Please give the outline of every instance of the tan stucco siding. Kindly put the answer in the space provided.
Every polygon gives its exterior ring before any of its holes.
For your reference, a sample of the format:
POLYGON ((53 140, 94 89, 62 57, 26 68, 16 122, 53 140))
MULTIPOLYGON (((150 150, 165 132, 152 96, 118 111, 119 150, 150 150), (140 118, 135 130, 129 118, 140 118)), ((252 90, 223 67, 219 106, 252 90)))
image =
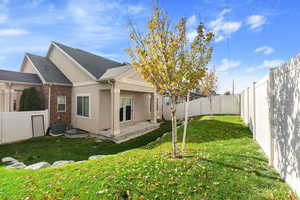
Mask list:
POLYGON ((111 127, 111 91, 109 90, 100 90, 100 106, 99 111, 100 119, 99 124, 100 122, 100 130, 106 129, 111 127))
POLYGON ((21 72, 30 73, 38 74, 37 73, 37 72, 30 61, 26 58, 25 59, 23 65, 21 69, 21 72))
POLYGON ((49 58, 62 72, 71 82, 75 84, 77 83, 81 83, 94 81, 87 73, 80 69, 80 67, 69 58, 60 50, 56 47, 54 46, 50 51, 48 55, 49 58))
POLYGON ((72 125, 76 128, 82 129, 88 131, 92 133, 98 133, 100 129, 101 125, 100 116, 99 109, 100 111, 100 92, 101 86, 99 85, 91 85, 87 86, 83 86, 73 87, 72 90, 72 125), (81 96, 79 95, 86 95, 90 97, 90 116, 88 117, 77 116, 77 96, 81 96))
POLYGON ((128 80, 128 82, 124 81, 125 82, 118 82, 120 89, 123 90, 131 91, 136 92, 147 92, 151 93, 155 91, 153 88, 149 87, 142 86, 137 84, 130 83, 128 80))

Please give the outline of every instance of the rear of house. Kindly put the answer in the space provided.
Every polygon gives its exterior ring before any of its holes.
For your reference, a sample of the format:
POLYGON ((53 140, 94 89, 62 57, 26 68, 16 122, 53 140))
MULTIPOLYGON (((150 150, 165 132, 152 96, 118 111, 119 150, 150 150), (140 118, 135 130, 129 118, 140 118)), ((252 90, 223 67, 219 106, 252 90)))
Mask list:
POLYGON ((56 42, 52 42, 45 57, 30 54, 26 54, 23 61, 20 72, 6 72, 18 74, 18 76, 31 76, 26 78, 27 83, 22 80, 17 80, 15 75, 0 77, 0 92, 4 93, 0 97, 0 111, 18 111, 19 103, 19 99, 23 89, 29 87, 36 87, 43 97, 43 102, 44 108, 49 110, 49 114, 50 124, 60 121, 70 124, 75 128, 81 129, 96 134, 100 134, 111 137, 116 137, 129 132, 127 127, 142 126, 148 130, 153 129, 157 127, 157 119, 162 119, 162 98, 156 94, 155 89, 141 79, 139 73, 134 70, 129 64, 121 63, 104 58, 79 49, 72 48, 56 42))

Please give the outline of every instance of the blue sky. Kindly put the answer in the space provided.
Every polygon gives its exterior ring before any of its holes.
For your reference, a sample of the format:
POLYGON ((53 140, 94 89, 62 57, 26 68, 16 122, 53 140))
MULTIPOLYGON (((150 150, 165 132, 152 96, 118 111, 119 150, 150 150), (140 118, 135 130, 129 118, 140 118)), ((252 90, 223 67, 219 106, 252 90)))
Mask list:
MULTIPOLYGON (((195 33, 195 29, 201 20, 209 29, 214 31, 216 35, 213 45, 214 49, 213 58, 209 65, 216 67, 219 79, 218 88, 221 93, 230 89, 234 78, 237 92, 250 85, 252 81, 258 80, 267 74, 268 68, 274 67, 300 53, 300 1, 296 0, 187 0, 158 0, 158 6, 168 13, 172 21, 176 23, 180 17, 188 17, 188 36, 191 40, 195 33)), ((130 46, 126 25, 130 20, 141 30, 145 28, 145 23, 151 13, 152 1, 148 0, 143 1, 133 0, 50 0, 0 0, 0 68, 18 71, 25 52, 33 53, 44 56, 52 40, 89 51, 121 62, 130 61, 123 50, 130 46)))

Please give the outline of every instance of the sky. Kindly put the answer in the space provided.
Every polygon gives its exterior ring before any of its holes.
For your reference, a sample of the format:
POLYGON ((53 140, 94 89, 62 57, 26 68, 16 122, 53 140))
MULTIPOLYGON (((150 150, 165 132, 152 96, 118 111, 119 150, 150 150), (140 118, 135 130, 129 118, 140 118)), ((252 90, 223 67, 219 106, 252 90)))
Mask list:
MULTIPOLYGON (((156 4, 168 14, 173 24, 176 24, 181 17, 187 18, 187 35, 189 40, 193 39, 197 25, 203 21, 208 30, 214 31, 215 35, 213 43, 213 56, 208 67, 216 69, 218 77, 218 92, 223 93, 232 89, 232 82, 235 81, 235 92, 239 92, 251 85, 253 81, 257 81, 267 75, 269 68, 278 66, 300 53, 300 0, 157 0, 156 4)), ((131 62, 125 52, 126 48, 132 47, 127 26, 130 21, 141 31, 145 30, 147 21, 152 14, 153 1, 148 0, 37 0, 0 0, 0 69, 19 71, 25 52, 45 56, 51 41, 59 42, 76 48, 80 48, 120 62, 131 62)))

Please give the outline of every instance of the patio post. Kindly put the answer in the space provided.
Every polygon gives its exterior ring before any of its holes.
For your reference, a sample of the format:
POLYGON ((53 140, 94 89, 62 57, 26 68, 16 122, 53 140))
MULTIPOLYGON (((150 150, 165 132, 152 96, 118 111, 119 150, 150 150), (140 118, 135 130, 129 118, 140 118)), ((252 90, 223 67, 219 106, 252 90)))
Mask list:
POLYGON ((153 106, 152 105, 153 110, 152 117, 153 117, 152 121, 153 123, 157 123, 157 100, 158 102, 157 97, 157 93, 155 92, 151 94, 152 96, 153 102, 152 100, 153 106))
POLYGON ((111 113, 112 117, 111 124, 112 135, 115 136, 119 134, 120 134, 120 123, 119 119, 120 105, 120 89, 116 83, 113 83, 111 90, 111 113))

